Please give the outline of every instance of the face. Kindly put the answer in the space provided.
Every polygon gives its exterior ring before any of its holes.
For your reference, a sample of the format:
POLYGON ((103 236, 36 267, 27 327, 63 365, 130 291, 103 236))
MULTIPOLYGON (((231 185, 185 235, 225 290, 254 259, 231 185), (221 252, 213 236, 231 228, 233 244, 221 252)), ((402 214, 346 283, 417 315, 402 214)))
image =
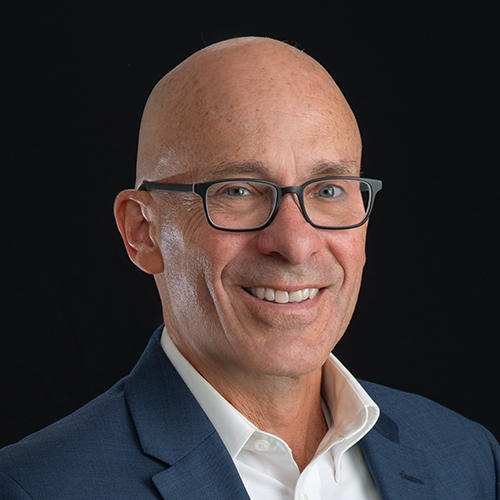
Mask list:
MULTIPOLYGON (((193 194, 151 193, 155 201, 157 218, 157 236, 166 270, 156 277, 162 299, 167 330, 180 350, 208 380, 221 374, 225 377, 301 376, 318 370, 342 335, 351 317, 358 294, 365 257, 365 227, 338 231, 315 229, 304 220, 295 195, 285 195, 275 220, 264 230, 245 233, 222 232, 210 227, 204 216, 201 198, 193 194)), ((178 162, 190 166, 184 173, 160 179, 179 183, 236 177, 250 177, 269 180, 283 186, 299 185, 311 179, 329 175, 359 175, 360 145, 357 130, 327 98, 307 91, 300 97, 269 91, 269 85, 263 85, 219 111, 217 120, 205 127, 202 135, 205 145, 198 144, 191 156, 186 155, 178 162)))

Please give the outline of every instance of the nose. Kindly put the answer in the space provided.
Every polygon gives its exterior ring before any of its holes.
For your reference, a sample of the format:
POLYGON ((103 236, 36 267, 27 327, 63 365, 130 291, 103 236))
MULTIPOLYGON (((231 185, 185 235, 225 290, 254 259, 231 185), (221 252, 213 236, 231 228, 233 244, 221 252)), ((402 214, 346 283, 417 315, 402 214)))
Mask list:
POLYGON ((298 265, 307 261, 308 258, 321 250, 323 243, 320 230, 313 227, 306 221, 303 215, 296 195, 290 194, 284 196, 275 218, 269 226, 260 231, 258 235, 257 246, 259 252, 265 255, 278 255, 293 265, 298 265))

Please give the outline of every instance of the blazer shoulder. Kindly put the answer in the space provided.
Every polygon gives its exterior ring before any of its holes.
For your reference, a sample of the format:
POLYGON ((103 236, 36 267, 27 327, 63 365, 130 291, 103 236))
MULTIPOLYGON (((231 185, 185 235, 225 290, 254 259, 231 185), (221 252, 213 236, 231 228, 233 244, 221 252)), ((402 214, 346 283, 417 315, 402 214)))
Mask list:
POLYGON ((145 492, 139 491, 140 487, 144 488, 153 473, 162 471, 165 467, 142 453, 125 398, 122 380, 109 390, 68 416, 14 444, 0 450, 0 487, 2 498, 22 499, 39 497, 55 499, 70 498, 77 500, 95 497, 95 491, 103 492, 103 498, 134 498, 128 494, 133 491, 137 498, 149 498, 145 492), (6 491, 12 492, 6 498, 2 494, 6 491))
POLYGON ((5 464, 15 463, 19 460, 27 460, 32 456, 45 456, 52 452, 56 454, 61 447, 70 446, 76 441, 82 438, 95 439, 102 433, 109 432, 109 428, 115 426, 120 418, 124 413, 125 408, 123 394, 123 379, 110 389, 72 413, 48 426, 24 438, 19 441, 0 450, 0 470, 4 470, 5 464))
POLYGON ((381 417, 374 428, 380 432, 389 434, 397 428, 397 439, 404 443, 421 448, 434 449, 446 443, 456 448, 475 450, 484 455, 484 449, 490 449, 496 462, 500 461, 500 447, 495 437, 483 426, 450 409, 423 396, 391 388, 370 382, 360 381, 367 392, 377 404, 381 411, 381 417))
POLYGON ((400 418, 411 421, 421 421, 424 416, 424 420, 433 419, 437 424, 441 419, 445 419, 449 422, 459 425, 480 425, 453 410, 423 396, 416 394, 388 387, 378 384, 361 380, 360 382, 367 392, 374 400, 380 408, 382 412, 400 418))

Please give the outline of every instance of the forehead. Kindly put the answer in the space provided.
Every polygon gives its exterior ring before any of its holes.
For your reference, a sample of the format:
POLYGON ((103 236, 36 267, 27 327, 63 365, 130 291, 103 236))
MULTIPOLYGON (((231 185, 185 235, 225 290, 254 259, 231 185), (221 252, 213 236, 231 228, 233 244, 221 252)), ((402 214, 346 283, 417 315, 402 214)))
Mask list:
POLYGON ((321 174, 330 175, 355 175, 358 171, 361 158, 361 144, 355 120, 339 105, 328 100, 325 95, 278 95, 266 88, 260 90, 253 88, 250 95, 214 96, 211 106, 205 106, 205 113, 196 112, 190 115, 196 117, 178 139, 176 147, 177 157, 185 167, 184 172, 191 177, 189 182, 249 174, 282 182, 278 177, 295 175, 294 183, 304 178, 303 182, 321 174))
POLYGON ((216 57, 173 74, 168 83, 168 92, 160 90, 154 104, 152 126, 144 135, 141 157, 155 160, 156 171, 151 179, 176 178, 178 182, 194 182, 210 178, 246 174, 259 175, 281 182, 279 176, 308 180, 322 169, 328 174, 349 168, 348 174, 353 175, 353 167, 360 167, 361 143, 355 118, 339 89, 323 68, 302 54, 286 57, 280 52, 279 57, 275 54, 248 54, 237 60, 231 52, 228 57, 216 57))
POLYGON ((304 182, 313 177, 343 175, 358 175, 361 157, 361 148, 356 135, 346 130, 344 124, 326 120, 321 117, 306 115, 299 113, 282 113, 275 109, 250 118, 236 114, 234 120, 219 123, 210 129, 210 133, 201 135, 188 154, 191 173, 199 180, 203 178, 218 178, 248 175, 274 179, 280 182, 279 177, 293 177, 304 182))

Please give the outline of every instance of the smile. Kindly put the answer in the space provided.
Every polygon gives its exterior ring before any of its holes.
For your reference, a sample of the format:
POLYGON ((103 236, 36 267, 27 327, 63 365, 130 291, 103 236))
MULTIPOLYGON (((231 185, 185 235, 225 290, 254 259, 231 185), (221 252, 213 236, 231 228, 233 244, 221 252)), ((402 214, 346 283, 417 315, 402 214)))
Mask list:
POLYGON ((291 292, 269 288, 256 287, 247 289, 252 295, 260 299, 283 304, 294 302, 301 302, 307 299, 313 299, 319 292, 319 288, 307 288, 291 292))

